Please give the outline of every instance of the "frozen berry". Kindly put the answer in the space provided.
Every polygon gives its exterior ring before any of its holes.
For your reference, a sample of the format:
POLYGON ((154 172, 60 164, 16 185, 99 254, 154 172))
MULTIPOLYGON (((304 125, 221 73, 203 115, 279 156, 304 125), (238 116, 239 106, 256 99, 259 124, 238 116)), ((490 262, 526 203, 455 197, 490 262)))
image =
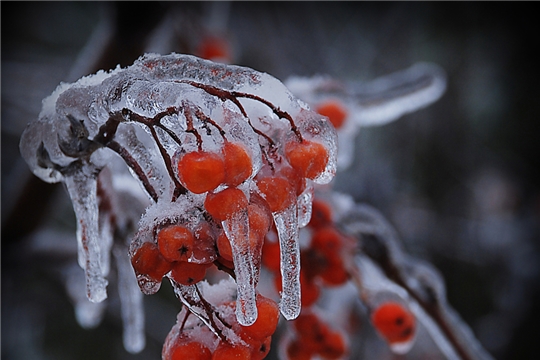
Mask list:
POLYGON ((314 179, 324 172, 329 159, 329 155, 325 147, 321 143, 307 140, 303 140, 302 142, 290 141, 286 146, 285 151, 287 159, 292 167, 300 173, 304 177, 310 179, 314 179))
POLYGON ((284 210, 297 200, 294 189, 290 182, 286 178, 278 176, 265 176, 255 180, 258 188, 262 194, 272 212, 280 212, 284 210))
POLYGON ((225 178, 224 183, 230 186, 237 186, 246 180, 252 174, 253 166, 251 159, 244 146, 238 143, 226 142, 223 147, 222 153, 223 153, 225 168, 225 178))
POLYGON ((390 344, 406 342, 413 338, 415 329, 415 317, 402 305, 396 302, 386 302, 379 306, 373 313, 370 319, 377 330, 390 344))
POLYGON ((181 284, 186 285, 192 285, 204 279, 206 274, 207 268, 210 266, 207 264, 201 264, 185 262, 175 262, 172 267, 171 276, 175 281, 181 284))
POLYGON ((258 314, 256 321, 251 326, 241 326, 244 334, 251 338, 262 340, 269 336, 271 336, 276 330, 279 318, 279 308, 277 303, 271 299, 258 294, 256 301, 258 314))
POLYGON ((134 253, 131 259, 132 266, 136 273, 148 276, 149 277, 157 282, 161 280, 163 276, 171 270, 171 264, 164 258, 155 244, 151 242, 144 242, 134 253))
POLYGON ((347 117, 347 111, 345 107, 339 101, 335 100, 329 100, 331 101, 326 101, 318 105, 316 109, 317 112, 322 115, 328 117, 333 126, 337 129, 341 127, 344 123, 347 117))
POLYGON ((166 356, 163 356, 163 360, 182 360, 186 359, 195 360, 212 360, 212 355, 210 351, 206 346, 201 343, 194 340, 187 340, 178 343, 170 350, 166 356))
POLYGON ((191 192, 198 194, 213 190, 223 182, 225 178, 225 167, 223 159, 218 154, 204 151, 193 151, 182 156, 178 163, 178 173, 181 183, 191 192))
POLYGON ((208 213, 216 220, 220 222, 230 218, 236 213, 247 208, 248 201, 244 193, 240 190, 236 188, 228 188, 216 193, 208 193, 204 203, 204 205, 208 213))
POLYGON ((171 262, 176 261, 188 261, 193 252, 194 242, 194 237, 191 231, 185 227, 178 225, 171 225, 173 226, 168 226, 160 230, 157 235, 157 241, 160 252, 166 260, 171 262))
POLYGON ((233 345, 226 342, 220 342, 213 354, 212 359, 213 360, 251 360, 251 350, 246 346, 239 344, 235 344, 233 345))

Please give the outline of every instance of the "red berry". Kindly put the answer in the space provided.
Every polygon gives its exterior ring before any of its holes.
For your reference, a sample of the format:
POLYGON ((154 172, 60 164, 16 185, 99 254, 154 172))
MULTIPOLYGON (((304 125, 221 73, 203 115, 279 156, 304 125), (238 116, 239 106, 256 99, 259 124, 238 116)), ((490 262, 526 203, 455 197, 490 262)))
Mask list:
POLYGON ((333 254, 338 254, 342 250, 343 244, 342 235, 334 228, 329 226, 319 229, 313 234, 311 242, 311 247, 324 254, 332 253, 333 254))
POLYGON ((287 355, 289 360, 310 360, 313 354, 312 352, 307 350, 304 345, 301 341, 300 339, 295 339, 288 344, 286 349, 287 355))
POLYGON ((284 210, 296 201, 295 191, 290 182, 286 178, 279 176, 267 176, 256 179, 257 186, 268 204, 271 211, 274 212, 279 212, 284 210))
POLYGON ((203 151, 193 151, 182 156, 178 163, 178 173, 181 183, 190 191, 198 194, 213 190, 223 182, 225 178, 225 167, 224 162, 220 155, 215 153, 203 151))
POLYGON ((237 186, 246 180, 252 174, 253 166, 251 159, 244 146, 238 143, 226 142, 223 147, 222 153, 224 157, 225 171, 225 178, 224 183, 230 186, 237 186))
POLYGON ((293 167, 286 165, 280 167, 278 174, 286 178, 290 182, 294 189, 297 196, 299 196, 305 190, 306 186, 306 179, 296 170, 293 167))
POLYGON ((309 225, 314 228, 320 228, 332 224, 332 210, 328 204, 316 198, 312 201, 312 215, 310 220, 309 225))
POLYGON ((326 337, 323 345, 318 353, 325 359, 337 359, 341 358, 346 353, 347 347, 344 338, 339 332, 331 331, 326 335, 326 337))
POLYGON ((346 119, 348 114, 346 109, 340 102, 335 100, 327 101, 322 103, 317 106, 316 111, 320 114, 324 116, 328 117, 333 126, 337 129, 341 127, 344 123, 346 119))
POLYGON ((144 242, 134 253, 131 259, 132 266, 136 273, 139 274, 145 275, 157 282, 161 281, 162 277, 171 270, 171 264, 164 258, 155 244, 151 242, 144 242))
POLYGON ((216 193, 208 193, 204 203, 204 205, 208 213, 215 219, 220 222, 230 218, 236 213, 246 208, 248 204, 248 201, 244 193, 240 190, 236 188, 228 188, 216 193))
POLYGON ((230 51, 228 42, 224 39, 216 36, 205 36, 202 40, 198 47, 196 51, 197 56, 206 59, 214 61, 220 61, 228 63, 231 59, 230 51))
POLYGON ((193 232, 195 238, 194 243, 193 254, 192 258, 193 262, 204 264, 210 264, 217 258, 216 239, 215 233, 211 225, 205 221, 201 221, 195 228, 193 232))
POLYGON ((220 342, 213 354, 212 360, 227 360, 231 359, 240 360, 251 360, 251 350, 246 346, 239 344, 232 345, 226 342, 220 342))
POLYGON ((224 231, 222 231, 219 235, 216 242, 219 254, 222 258, 228 261, 233 261, 232 248, 229 240, 224 231))
POLYGON ((271 271, 275 273, 280 273, 280 247, 277 241, 274 242, 269 240, 265 240, 262 251, 262 264, 266 267, 271 271))
POLYGON ((268 354, 270 350, 271 346, 272 335, 267 337, 263 341, 256 344, 258 346, 252 345, 251 358, 253 360, 261 360, 265 358, 268 354))
POLYGON ((313 282, 315 281, 308 279, 305 274, 301 269, 300 277, 301 289, 301 303, 302 307, 308 307, 314 304, 318 299, 320 294, 320 290, 318 285, 313 282))
POLYGON ((371 319, 372 323, 379 333, 391 344, 410 341, 414 335, 415 327, 415 316, 402 305, 396 302, 385 302, 373 312, 371 319))
POLYGON ((185 262, 174 262, 173 264, 171 273, 171 277, 177 282, 184 285, 192 285, 204 279, 206 274, 207 268, 210 266, 207 264, 201 264, 185 262))
POLYGON ((249 219, 250 232, 252 232, 254 236, 263 239, 269 230, 273 220, 272 215, 268 208, 259 205, 255 203, 250 203, 247 207, 249 219))
POLYGON ((319 274, 320 277, 326 285, 332 286, 335 285, 341 285, 349 280, 349 273, 345 267, 342 259, 336 254, 328 254, 325 259, 325 263, 322 270, 319 274))
POLYGON ((176 341, 169 351, 163 356, 163 360, 182 360, 186 359, 195 360, 212 360, 212 355, 210 351, 206 346, 201 343, 186 337, 181 337, 181 338, 176 340, 176 341))
POLYGON ((309 179, 314 179, 322 173, 325 169, 329 159, 329 155, 325 147, 321 143, 307 140, 304 139, 302 142, 290 141, 285 148, 285 152, 287 159, 292 167, 302 176, 309 179))
POLYGON ((187 261, 192 256, 194 244, 194 237, 190 230, 185 227, 178 225, 171 225, 160 230, 157 235, 158 246, 161 253, 166 260, 171 262, 176 261, 187 261))
POLYGON ((244 326, 240 325, 244 334, 251 338, 258 340, 263 340, 274 333, 277 327, 279 319, 279 309, 278 304, 274 301, 261 295, 258 295, 256 301, 258 313, 258 316, 255 322, 249 326, 244 326))

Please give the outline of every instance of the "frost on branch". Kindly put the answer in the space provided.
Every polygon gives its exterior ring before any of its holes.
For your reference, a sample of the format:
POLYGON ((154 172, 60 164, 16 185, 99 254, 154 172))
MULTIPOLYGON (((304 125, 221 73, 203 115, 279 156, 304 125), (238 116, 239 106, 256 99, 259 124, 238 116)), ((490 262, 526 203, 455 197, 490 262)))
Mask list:
POLYGON ((21 153, 35 174, 47 182, 64 182, 72 199, 78 223, 79 264, 85 270, 88 298, 98 303, 106 297, 107 253, 102 246, 110 247, 106 229, 99 225, 98 175, 106 168, 114 174, 117 170, 113 165, 123 160, 152 203, 141 218, 138 230, 128 252, 142 291, 148 294, 158 291, 163 276, 168 275, 175 284, 189 287, 203 279, 208 268, 214 264, 236 277, 238 289, 236 308, 239 324, 250 325, 257 319, 256 290, 261 262, 260 250, 271 221, 275 221, 281 246, 281 271, 283 275, 282 312, 287 319, 297 317, 299 310, 299 270, 298 221, 305 225, 310 206, 309 189, 315 184, 329 183, 336 170, 336 132, 328 121, 296 98, 274 77, 245 68, 217 64, 186 55, 161 55, 147 54, 125 69, 117 68, 109 72, 101 71, 71 84, 62 84, 44 102, 39 118, 28 126, 21 139, 21 153), (224 236, 232 249, 232 262, 224 257, 216 244, 218 236, 224 236), (212 202, 212 197, 218 197, 224 201, 212 202))

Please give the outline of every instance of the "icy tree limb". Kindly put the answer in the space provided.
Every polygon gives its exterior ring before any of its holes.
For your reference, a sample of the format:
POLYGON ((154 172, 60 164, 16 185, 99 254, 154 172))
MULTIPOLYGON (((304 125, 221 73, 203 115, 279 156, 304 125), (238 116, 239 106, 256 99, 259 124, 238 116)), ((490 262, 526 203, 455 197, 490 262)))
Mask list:
MULTIPOLYGON (((399 244, 396 231, 377 210, 367 205, 362 204, 355 207, 340 221, 339 226, 345 233, 355 237, 359 240, 363 253, 380 267, 386 277, 404 290, 418 305, 421 311, 426 313, 430 320, 425 325, 431 336, 445 354, 452 358, 452 353, 456 353, 458 357, 464 360, 483 359, 491 359, 490 355, 485 351, 474 337, 471 330, 461 321, 446 302, 442 280, 431 267, 409 258, 405 257, 399 244), (446 349, 445 344, 450 344, 453 350, 446 349)), ((357 286, 362 287, 361 281, 357 281, 357 286)))

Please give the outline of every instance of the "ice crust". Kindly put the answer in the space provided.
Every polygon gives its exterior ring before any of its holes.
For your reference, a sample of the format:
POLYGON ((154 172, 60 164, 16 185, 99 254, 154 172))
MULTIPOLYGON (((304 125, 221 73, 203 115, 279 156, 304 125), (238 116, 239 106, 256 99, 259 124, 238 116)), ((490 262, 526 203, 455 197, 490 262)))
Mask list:
MULTIPOLYGON (((129 173, 140 185, 152 203, 143 214, 129 251, 130 256, 143 242, 154 241, 156 227, 169 223, 187 223, 192 231, 205 218, 204 205, 205 194, 196 195, 181 188, 175 168, 181 154, 199 149, 219 153, 225 141, 238 142, 244 145, 252 162, 252 175, 240 186, 246 193, 255 188, 253 179, 271 155, 276 164, 285 161, 284 145, 287 141, 305 139, 321 142, 328 151, 328 165, 313 183, 327 184, 336 172, 336 132, 325 118, 309 109, 305 103, 295 98, 281 82, 269 75, 248 68, 214 63, 187 55, 172 54, 168 55, 145 54, 131 66, 87 76, 72 84, 62 83, 44 102, 39 118, 28 125, 21 138, 20 147, 21 153, 35 175, 48 182, 64 182, 72 201, 77 219, 78 261, 85 273, 88 298, 93 302, 101 302, 107 297, 106 290, 114 228, 112 224, 100 217, 97 188, 99 172, 108 169, 113 180, 129 173), (118 162, 128 165, 119 170, 118 162)), ((286 211, 273 214, 282 247, 281 259, 283 279, 283 291, 280 310, 288 320, 298 316, 300 304, 298 227, 305 226, 311 216, 312 184, 286 211)), ((221 224, 231 241, 238 289, 236 314, 240 324, 250 325, 258 318, 255 298, 260 269, 260 247, 249 247, 249 223, 246 210, 221 224)), ((129 352, 138 352, 145 345, 141 334, 143 321, 139 314, 140 300, 133 293, 133 283, 127 280, 129 273, 125 259, 117 258, 124 320, 126 326, 124 343, 129 352)), ((150 294, 159 290, 160 283, 139 274, 137 280, 143 293, 150 294)), ((176 288, 180 297, 197 301, 193 290, 180 286, 176 288)), ((211 262, 216 258, 202 259, 192 257, 191 262, 211 262)))

